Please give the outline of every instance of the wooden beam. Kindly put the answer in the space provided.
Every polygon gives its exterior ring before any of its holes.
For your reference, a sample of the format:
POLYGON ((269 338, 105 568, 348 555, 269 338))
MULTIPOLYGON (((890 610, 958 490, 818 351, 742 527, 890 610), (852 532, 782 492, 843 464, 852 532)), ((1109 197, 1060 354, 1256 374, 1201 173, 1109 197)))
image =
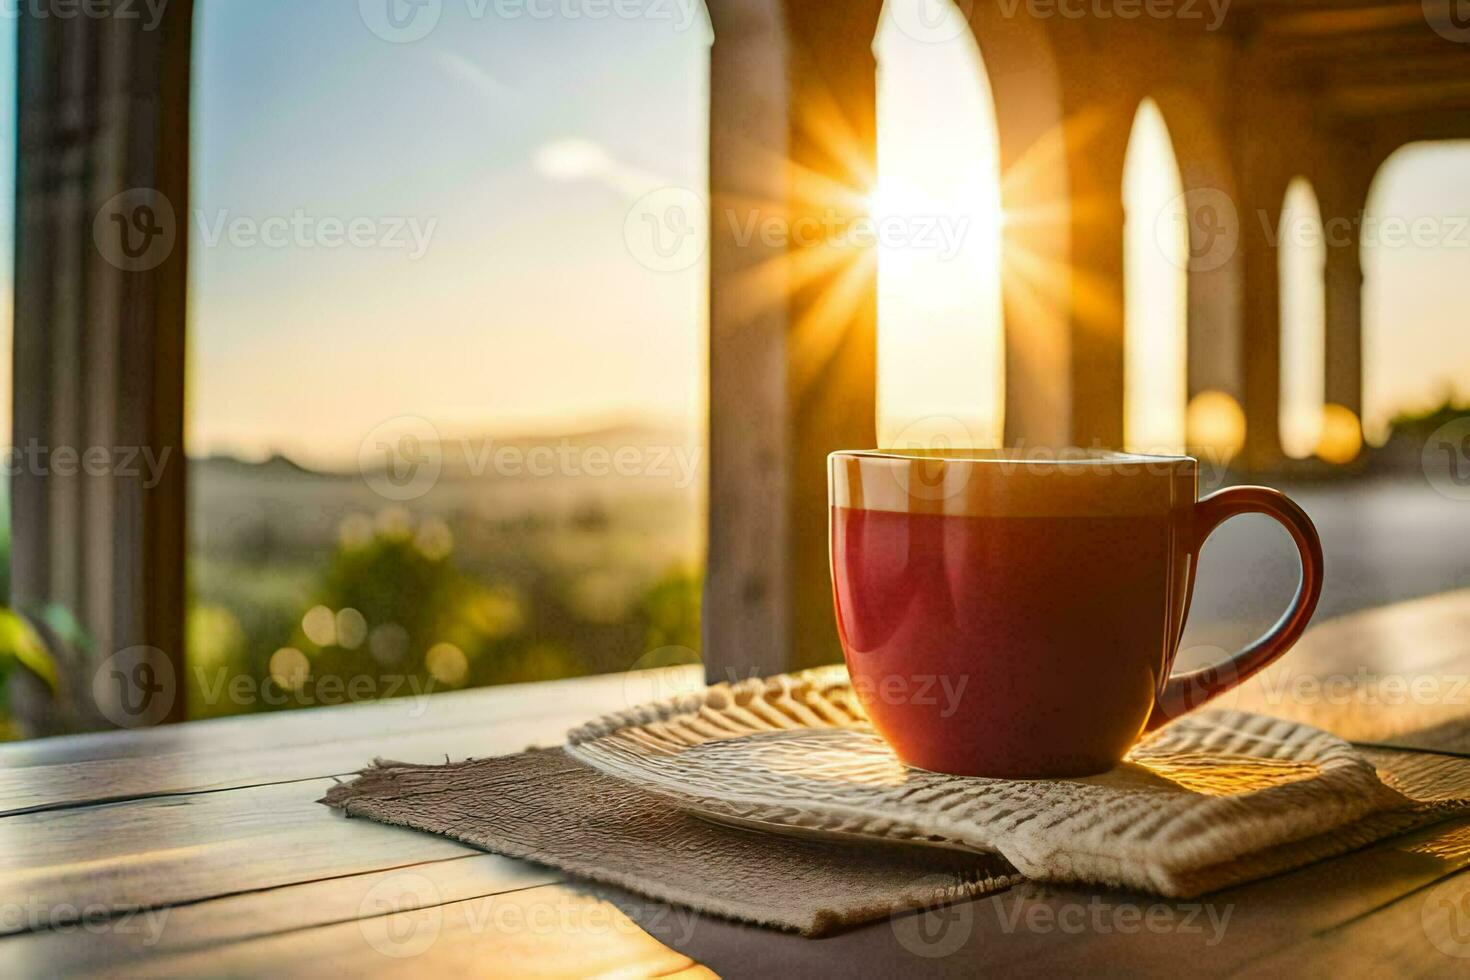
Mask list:
MULTIPOLYGON (((1464 110, 1470 107, 1470 78, 1389 85, 1355 85, 1336 87, 1322 96, 1325 107, 1336 115, 1350 117, 1369 117, 1393 115, 1408 112, 1446 110, 1464 110)), ((1465 132, 1470 135, 1470 115, 1465 120, 1465 132)))
POLYGON ((1421 0, 1232 0, 1231 9, 1267 17, 1304 11, 1338 11, 1391 6, 1418 7, 1421 0))
POLYGON ((876 174, 875 66, 872 51, 880 0, 836 5, 815 0, 776 0, 759 4, 717 0, 709 6, 715 30, 711 74, 710 496, 709 569, 704 608, 704 658, 711 680, 724 680, 841 660, 832 613, 827 551, 826 455, 834 450, 873 447, 876 441, 876 252, 844 238, 842 227, 861 217, 876 174), (773 231, 750 238, 740 230, 754 227, 773 231))
POLYGON ((185 714, 181 685, 183 652, 185 472, 183 410, 190 64, 193 0, 175 0, 153 30, 141 18, 48 16, 25 7, 19 23, 19 147, 17 177, 14 445, 38 452, 13 478, 13 604, 27 615, 60 610, 81 628, 77 636, 51 631, 49 640, 59 664, 60 690, 54 695, 27 673, 12 674, 12 709, 21 726, 33 734, 180 720, 185 714))
POLYGON ((1365 52, 1351 58, 1344 58, 1339 55, 1321 58, 1304 57, 1300 59, 1295 80, 1303 84, 1314 84, 1322 91, 1331 92, 1341 87, 1419 83, 1437 79, 1451 83, 1470 74, 1470 46, 1462 48, 1436 48, 1415 52, 1365 52))
POLYGON ((1264 67, 1276 73, 1300 64, 1349 66, 1358 62, 1381 60, 1409 61, 1420 58, 1465 56, 1463 48, 1434 33, 1423 22, 1395 28, 1333 36, 1283 36, 1263 35, 1253 36, 1249 42, 1249 52, 1264 67))
POLYGON ((1424 10, 1418 2, 1410 3, 1382 3, 1344 8, 1323 9, 1289 13, 1274 11, 1258 20, 1258 29, 1261 34, 1271 36, 1297 35, 1315 37, 1376 32, 1385 29, 1412 27, 1428 31, 1424 10))

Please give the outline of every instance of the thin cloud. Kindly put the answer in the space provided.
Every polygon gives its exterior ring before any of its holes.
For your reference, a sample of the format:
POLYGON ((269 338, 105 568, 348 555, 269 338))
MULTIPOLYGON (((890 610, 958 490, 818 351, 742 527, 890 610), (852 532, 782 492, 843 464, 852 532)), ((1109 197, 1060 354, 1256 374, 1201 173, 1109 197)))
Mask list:
POLYGON ((574 137, 551 140, 539 146, 532 155, 532 164, 538 174, 549 179, 569 182, 588 181, 599 183, 627 197, 637 198, 670 184, 670 179, 629 165, 619 160, 601 143, 584 137, 574 137))
POLYGON ((515 93, 511 87, 495 78, 482 67, 464 56, 455 52, 435 51, 431 56, 435 64, 452 77, 467 83, 482 94, 487 100, 498 103, 509 102, 515 93))

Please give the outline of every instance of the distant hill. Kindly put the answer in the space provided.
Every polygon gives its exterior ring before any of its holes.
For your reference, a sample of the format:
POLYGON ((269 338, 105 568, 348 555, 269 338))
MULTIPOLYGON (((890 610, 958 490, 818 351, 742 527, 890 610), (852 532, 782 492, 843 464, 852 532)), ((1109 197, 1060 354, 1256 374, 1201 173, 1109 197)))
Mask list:
POLYGON ((314 479, 331 478, 340 474, 325 473, 305 467, 283 455, 277 454, 259 462, 242 459, 231 455, 216 454, 188 460, 192 469, 222 476, 232 476, 276 480, 314 479))
MULTIPOLYGON (((581 451, 601 446, 612 452, 625 447, 657 451, 666 449, 683 453, 686 459, 698 446, 689 436, 668 425, 628 424, 554 435, 534 435, 445 437, 437 445, 445 479, 461 479, 502 475, 493 471, 494 453, 501 449, 516 449, 523 455, 538 447, 557 449, 565 445, 581 451)), ((213 454, 190 459, 190 465, 198 473, 207 477, 261 480, 273 482, 356 479, 362 475, 355 466, 328 469, 307 467, 279 453, 261 461, 254 461, 227 454, 213 454)))

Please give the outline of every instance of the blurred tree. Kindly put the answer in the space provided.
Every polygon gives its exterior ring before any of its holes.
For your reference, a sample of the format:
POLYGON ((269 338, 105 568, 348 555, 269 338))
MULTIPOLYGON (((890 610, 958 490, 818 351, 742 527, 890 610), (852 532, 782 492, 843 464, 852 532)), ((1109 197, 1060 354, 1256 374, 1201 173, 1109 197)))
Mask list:
POLYGON ((413 696, 456 688, 546 680, 625 669, 653 649, 679 650, 678 663, 697 659, 701 578, 695 571, 673 568, 647 586, 636 586, 616 618, 588 605, 576 585, 587 580, 545 568, 516 580, 482 567, 470 575, 455 561, 455 536, 446 522, 394 508, 371 518, 356 514, 344 520, 331 558, 321 570, 292 573, 275 567, 269 576, 232 574, 228 565, 202 566, 194 581, 198 589, 189 613, 190 716, 200 717, 395 696, 413 696), (245 697, 234 696, 227 685, 243 677, 245 697))
POLYGON ((702 574, 684 569, 673 569, 656 581, 647 591, 639 604, 639 613, 645 622, 645 648, 649 650, 678 645, 698 652, 701 642, 701 601, 703 582, 702 574))

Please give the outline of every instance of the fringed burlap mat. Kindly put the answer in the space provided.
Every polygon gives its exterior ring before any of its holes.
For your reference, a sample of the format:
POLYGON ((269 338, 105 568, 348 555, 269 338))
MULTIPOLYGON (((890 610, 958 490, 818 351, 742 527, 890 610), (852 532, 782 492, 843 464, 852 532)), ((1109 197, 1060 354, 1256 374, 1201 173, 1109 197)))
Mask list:
POLYGON ((719 826, 686 814, 658 798, 576 762, 559 749, 435 766, 380 762, 353 782, 333 787, 322 802, 355 816, 434 833, 497 853, 530 860, 663 901, 725 917, 816 936, 917 908, 938 906, 1000 890, 1022 879, 1002 858, 925 848, 858 845, 770 836, 719 826))

